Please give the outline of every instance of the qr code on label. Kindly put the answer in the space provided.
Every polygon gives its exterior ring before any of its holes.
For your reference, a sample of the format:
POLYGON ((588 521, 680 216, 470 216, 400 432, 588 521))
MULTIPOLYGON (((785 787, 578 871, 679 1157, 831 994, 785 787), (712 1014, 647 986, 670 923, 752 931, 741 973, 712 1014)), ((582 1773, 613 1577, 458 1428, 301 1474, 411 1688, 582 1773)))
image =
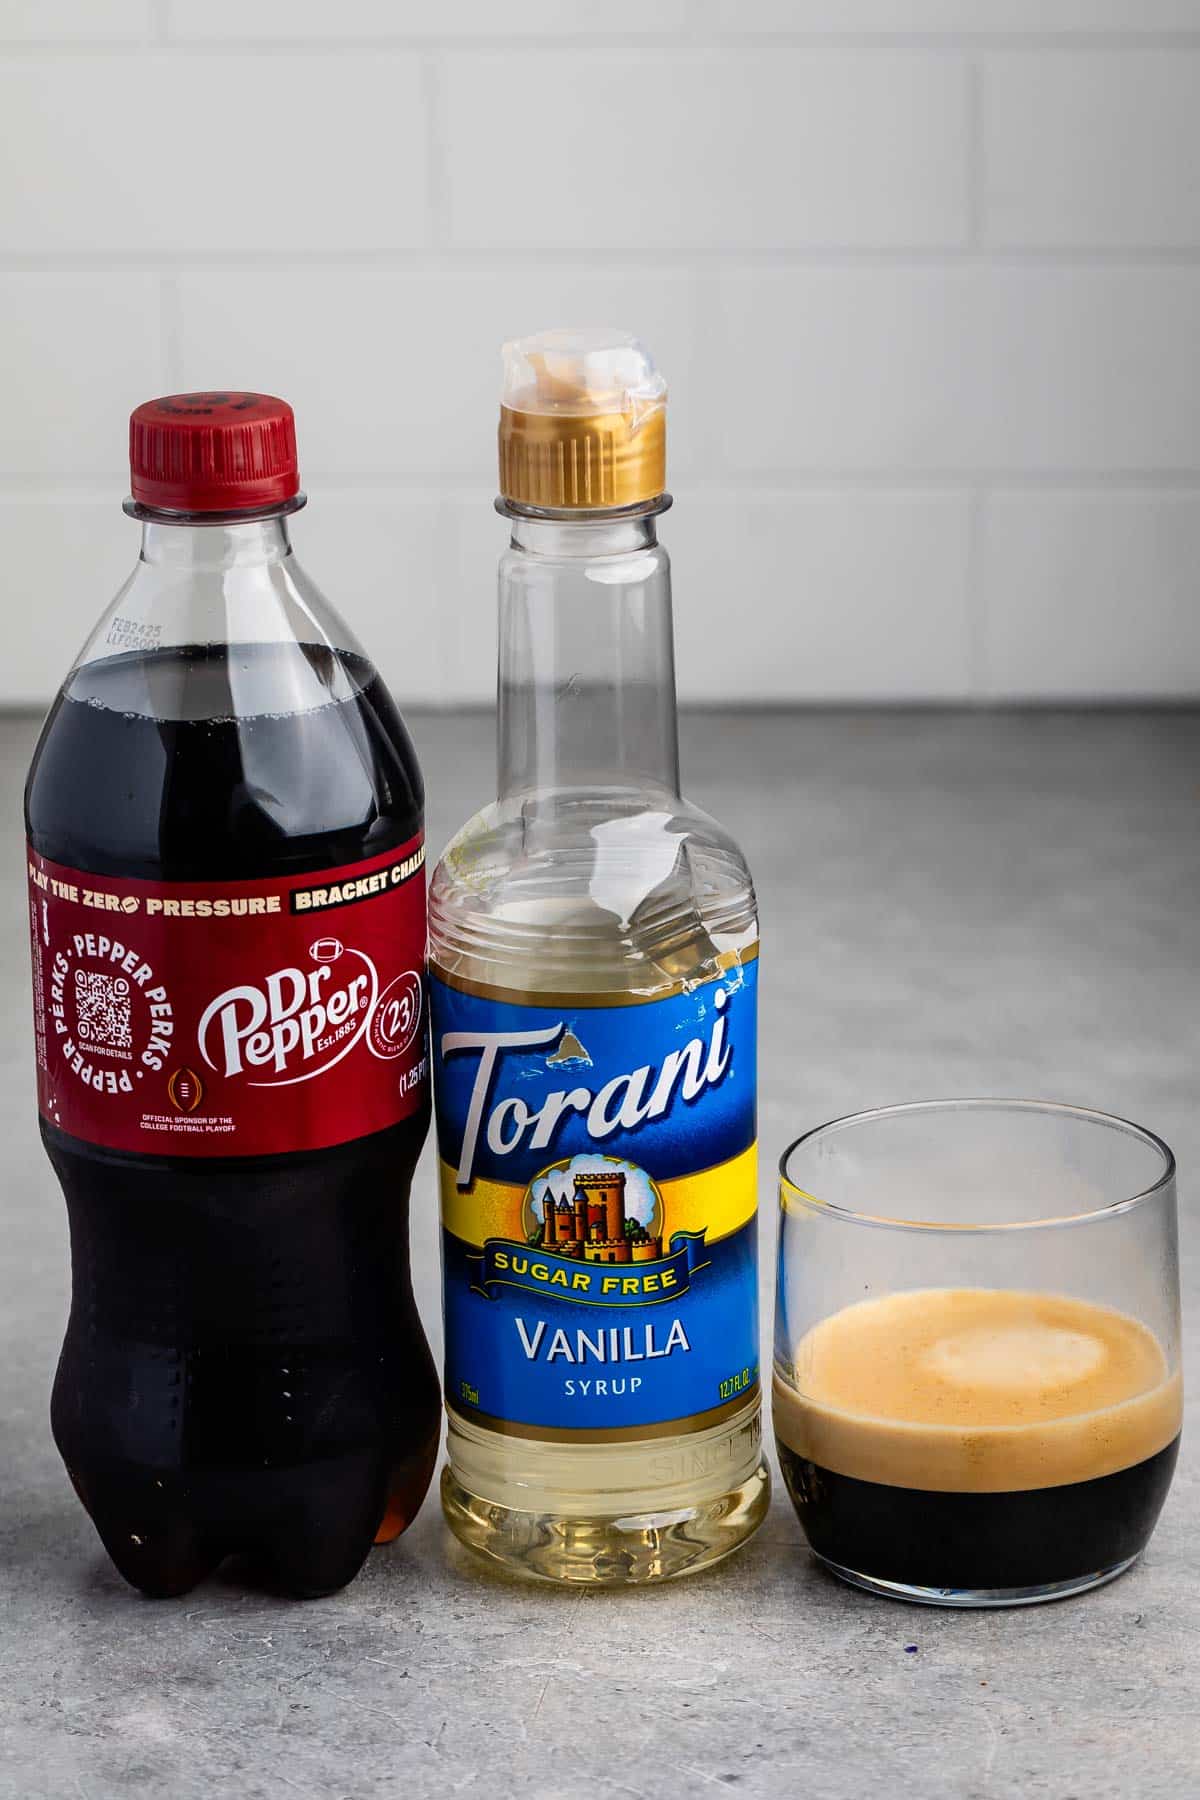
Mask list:
POLYGON ((75 971, 75 987, 78 1037, 85 1042, 103 1047, 126 1049, 132 1046, 132 1006, 130 984, 124 977, 80 970, 75 971))

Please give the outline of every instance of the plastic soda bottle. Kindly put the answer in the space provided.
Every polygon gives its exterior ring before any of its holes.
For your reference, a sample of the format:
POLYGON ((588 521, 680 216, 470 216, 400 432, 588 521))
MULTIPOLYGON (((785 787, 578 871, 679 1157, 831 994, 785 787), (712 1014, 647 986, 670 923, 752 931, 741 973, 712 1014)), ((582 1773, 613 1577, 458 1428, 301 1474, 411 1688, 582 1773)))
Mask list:
POLYGON ((139 407, 131 420, 132 514, 143 526, 138 564, 68 672, 35 751, 26 792, 38 1095, 43 1139, 69 1206, 74 1292, 51 1404, 53 1431, 74 1485, 119 1571, 150 1595, 185 1592, 231 1552, 248 1553, 276 1585, 297 1596, 325 1593, 354 1577, 376 1536, 395 1537, 416 1514, 431 1476, 439 1435, 438 1383, 410 1290, 406 1210, 411 1175, 428 1127, 427 1063, 422 1000, 425 916, 422 777, 404 724, 376 669, 295 560, 287 516, 301 506, 292 408, 272 396, 231 392, 171 396, 139 407))

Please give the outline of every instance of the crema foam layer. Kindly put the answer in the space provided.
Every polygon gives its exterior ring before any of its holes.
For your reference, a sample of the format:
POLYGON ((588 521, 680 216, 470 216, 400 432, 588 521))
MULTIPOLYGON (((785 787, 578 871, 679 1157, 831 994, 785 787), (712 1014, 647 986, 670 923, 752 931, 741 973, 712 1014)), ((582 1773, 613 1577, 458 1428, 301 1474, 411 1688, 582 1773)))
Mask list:
POLYGON ((798 1345, 790 1381, 775 1373, 773 1423, 783 1446, 820 1467, 865 1481, 929 1491, 991 1493, 1052 1487, 1090 1480, 1136 1465, 1165 1448, 1181 1430, 1182 1386, 1157 1339, 1142 1323, 1120 1311, 1067 1296, 1010 1290, 924 1289, 892 1294, 850 1306, 818 1324, 798 1345))

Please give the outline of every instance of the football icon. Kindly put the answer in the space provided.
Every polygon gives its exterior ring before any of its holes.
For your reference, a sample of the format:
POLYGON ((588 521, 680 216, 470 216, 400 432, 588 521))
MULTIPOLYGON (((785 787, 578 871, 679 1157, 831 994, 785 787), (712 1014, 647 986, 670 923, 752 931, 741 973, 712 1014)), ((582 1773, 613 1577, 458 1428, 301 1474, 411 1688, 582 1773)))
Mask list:
POLYGON ((176 1110, 182 1113, 193 1113, 200 1104, 204 1091, 203 1084, 199 1076, 189 1067, 181 1067, 172 1072, 167 1084, 167 1091, 169 1099, 176 1110))
POLYGON ((334 937, 323 937, 311 943, 310 954, 314 961, 321 963, 331 963, 337 960, 343 953, 343 946, 340 940, 334 937))

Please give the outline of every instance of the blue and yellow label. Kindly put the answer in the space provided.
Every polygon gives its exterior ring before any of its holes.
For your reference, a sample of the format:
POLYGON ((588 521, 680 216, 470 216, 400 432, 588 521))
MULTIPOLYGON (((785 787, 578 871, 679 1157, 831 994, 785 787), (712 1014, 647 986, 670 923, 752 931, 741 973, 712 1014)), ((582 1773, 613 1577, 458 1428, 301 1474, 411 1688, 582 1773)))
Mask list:
POLYGON ((648 1001, 572 995, 536 999, 464 985, 431 970, 431 1016, 442 1197, 447 1400, 470 1418, 533 1435, 635 1436, 663 1428, 699 1430, 746 1403, 758 1385, 756 1167, 756 953, 750 952, 695 988, 648 1001))

